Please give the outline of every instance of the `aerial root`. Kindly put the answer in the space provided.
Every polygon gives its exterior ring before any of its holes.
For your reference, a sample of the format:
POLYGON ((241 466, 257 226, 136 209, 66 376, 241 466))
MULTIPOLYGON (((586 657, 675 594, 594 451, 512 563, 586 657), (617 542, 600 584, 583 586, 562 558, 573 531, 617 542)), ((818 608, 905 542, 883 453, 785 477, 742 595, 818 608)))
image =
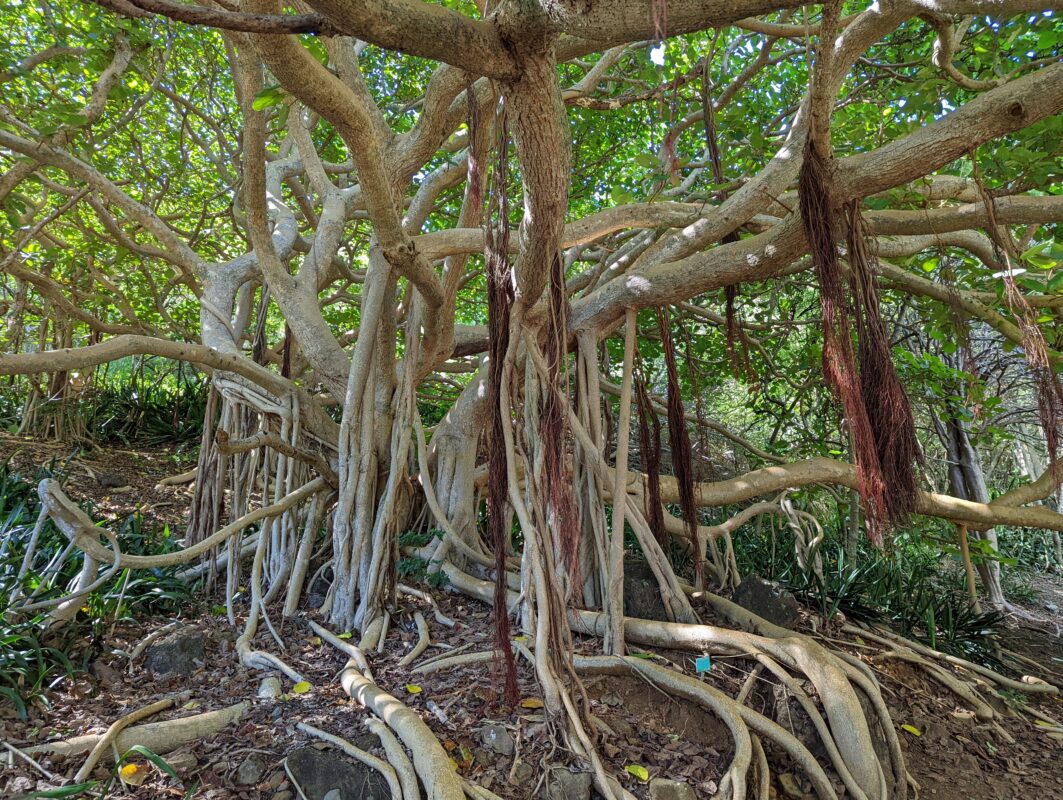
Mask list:
POLYGON ((418 633, 418 640, 413 649, 402 658, 399 662, 399 666, 407 666, 417 659, 427 648, 430 642, 430 637, 427 623, 422 613, 418 611, 414 615, 415 622, 418 633))
POLYGON ((851 625, 846 625, 842 628, 843 632, 870 640, 887 647, 894 648, 900 646, 933 661, 939 661, 965 670, 987 680, 999 687, 1030 693, 1060 694, 1060 687, 1033 676, 1026 676, 1021 680, 1011 679, 991 669, 959 657, 937 651, 920 643, 905 638, 893 632, 879 628, 871 630, 851 625))
POLYGON ((385 724, 375 717, 370 717, 366 722, 367 728, 378 737, 385 751, 388 761, 394 768, 399 780, 404 800, 420 800, 420 793, 417 776, 412 763, 401 744, 392 732, 385 724))
POLYGON ((432 608, 435 619, 441 624, 449 628, 455 628, 456 622, 442 613, 439 609, 433 597, 428 593, 418 589, 400 583, 396 586, 400 593, 416 598, 426 603, 432 608))
MULTIPOLYGON (((867 674, 865 666, 857 667, 803 635, 778 627, 721 597, 699 593, 718 612, 744 630, 735 630, 709 625, 697 625, 624 618, 624 637, 629 644, 706 653, 724 653, 766 656, 782 668, 811 680, 823 709, 826 730, 833 741, 839 762, 848 770, 851 781, 868 800, 906 800, 908 784, 899 742, 876 681, 867 674), (870 733, 876 721, 889 747, 889 765, 881 764, 870 733), (870 720, 859 698, 858 690, 868 697, 872 711, 870 720)), ((789 755, 809 777, 820 800, 833 800, 837 795, 826 773, 803 743, 773 721, 723 695, 748 730, 767 741, 772 741, 789 755)), ((605 632, 606 618, 600 611, 572 610, 568 620, 574 632, 599 637, 605 632)), ((492 586, 448 565, 445 570, 454 588, 490 602, 492 586)), ((622 659, 609 662, 609 670, 626 671, 651 663, 641 659, 622 659)), ((693 679, 689 699, 702 705, 708 702, 700 692, 711 687, 693 679)), ((680 695, 684 689, 681 673, 670 670, 665 674, 679 676, 666 688, 680 695)), ((577 669, 590 668, 595 662, 576 658, 577 669)), ((742 793, 744 788, 747 769, 742 772, 742 793)), ((752 684, 739 695, 744 699, 752 684)))
POLYGON ((756 762, 756 775, 757 779, 756 796, 756 800, 769 800, 770 794, 770 770, 765 752, 759 736, 753 733, 750 737, 756 762))
MULTIPOLYGON (((119 752, 124 752, 136 745, 140 745, 160 755, 170 752, 190 742, 213 736, 241 716, 250 705, 245 701, 215 711, 174 719, 128 727, 119 732, 113 742, 119 752)), ((91 752, 106 734, 90 734, 38 745, 29 749, 29 753, 48 753, 64 756, 70 756, 91 752)))
POLYGON ((193 482, 198 474, 198 466, 187 471, 171 476, 163 478, 157 483, 155 488, 183 485, 193 482))
POLYGON ((171 707, 174 703, 174 698, 166 698, 132 712, 116 720, 100 738, 93 747, 82 766, 76 774, 72 782, 76 784, 85 782, 106 750, 113 745, 121 731, 133 723, 171 707))
POLYGON ((766 757, 762 761, 763 749, 753 743, 753 735, 772 741, 785 751, 808 776, 818 797, 822 800, 837 800, 837 795, 828 777, 811 752, 795 737, 770 719, 739 703, 711 685, 643 659, 608 656, 577 656, 575 662, 578 672, 594 675, 624 675, 636 672, 660 689, 699 705, 719 717, 730 730, 735 746, 735 753, 720 785, 727 793, 721 792, 720 797, 730 796, 733 800, 744 800, 747 793, 747 776, 755 756, 758 764, 757 796, 766 796, 768 773, 766 757))
MULTIPOLYGON (((381 737, 398 784, 398 776, 409 769, 409 760, 398 745, 399 740, 412 756, 412 768, 424 786, 427 796, 433 800, 464 800, 466 792, 463 782, 454 770, 451 759, 435 735, 417 713, 379 687, 373 679, 361 647, 342 640, 330 631, 311 621, 310 626, 321 637, 350 658, 340 675, 341 684, 348 695, 374 713, 382 721, 376 731, 379 737, 384 725, 399 739, 381 737)), ((380 638, 378 633, 370 642, 374 645, 380 638)), ((403 798, 401 787, 398 797, 403 798)))

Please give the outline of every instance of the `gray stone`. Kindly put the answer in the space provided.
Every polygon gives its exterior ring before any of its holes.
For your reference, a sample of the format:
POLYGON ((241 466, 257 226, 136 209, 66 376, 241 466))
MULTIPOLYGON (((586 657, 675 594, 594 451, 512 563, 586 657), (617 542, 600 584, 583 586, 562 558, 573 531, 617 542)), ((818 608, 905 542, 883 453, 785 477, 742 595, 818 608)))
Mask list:
POLYGON ((696 795, 692 787, 683 782, 661 778, 653 778, 649 784, 649 800, 696 800, 696 795))
POLYGON ((1045 609, 1050 612, 1054 614, 1059 614, 1060 608, 1058 604, 1049 601, 1043 604, 1045 609))
POLYGON ((623 593, 625 615, 637 618, 664 621, 668 619, 657 580, 648 564, 640 559, 626 559, 624 563, 624 580, 623 593))
POLYGON ((518 786, 525 786, 534 779, 536 774, 534 769, 531 765, 524 761, 520 761, 517 765, 514 771, 511 783, 518 786))
POLYGON ((122 683, 123 677, 118 671, 101 661, 94 661, 90 667, 90 671, 99 681, 102 687, 110 689, 122 683))
POLYGON ((248 786, 257 784, 261 779, 263 775, 265 767, 261 760, 258 756, 252 755, 242 762, 237 771, 236 780, 238 784, 248 786))
POLYGON ((799 620, 799 606, 794 596, 776 583, 754 576, 744 579, 731 598, 733 602, 762 618, 776 625, 793 629, 799 620))
POLYGON ((291 779, 301 790, 308 800, 364 800, 390 800, 390 789, 385 779, 377 771, 332 752, 318 750, 312 747, 304 747, 290 753, 286 759, 286 768, 291 779))
POLYGON ((203 631, 193 627, 186 627, 180 629, 148 648, 145 663, 148 669, 158 675, 174 674, 184 676, 190 675, 204 663, 205 655, 205 637, 203 631))
POLYGON ((334 577, 330 566, 319 575, 310 587, 307 594, 307 606, 312 609, 317 609, 323 606, 328 592, 334 577))
POLYGON ((480 738, 485 748, 497 754, 504 755, 513 755, 515 748, 514 739, 506 727, 501 725, 493 724, 485 726, 481 731, 480 738))
POLYGON ((539 800, 589 800, 591 793, 592 778, 589 772, 572 772, 564 768, 554 768, 549 771, 539 795, 539 800))
POLYGON ((268 676, 261 681, 257 694, 260 699, 274 699, 280 697, 283 691, 283 687, 279 678, 275 676, 268 676))

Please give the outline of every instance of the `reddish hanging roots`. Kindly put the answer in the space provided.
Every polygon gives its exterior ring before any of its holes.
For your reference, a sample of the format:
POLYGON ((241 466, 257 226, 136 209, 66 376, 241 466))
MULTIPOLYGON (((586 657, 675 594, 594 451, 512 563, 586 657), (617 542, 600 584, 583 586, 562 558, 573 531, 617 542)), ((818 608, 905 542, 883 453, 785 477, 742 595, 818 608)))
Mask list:
POLYGON ((883 531, 890 515, 886 484, 879 458, 879 450, 857 372, 850 333, 851 325, 845 304, 845 294, 836 244, 835 207, 826 159, 815 144, 813 137, 808 137, 798 185, 802 221, 819 285, 823 340, 822 364, 825 378, 840 401, 851 432, 859 492, 865 504, 869 533, 873 541, 881 543, 883 531))
POLYGON ((550 314, 546 329, 547 387, 544 393, 540 426, 544 463, 543 473, 550 510, 553 517, 553 532, 572 585, 577 586, 581 583, 579 557, 579 524, 576 506, 572 493, 572 482, 567 470, 565 460, 567 432, 565 403, 567 396, 567 374, 564 369, 567 352, 565 284, 563 262, 559 253, 554 256, 548 285, 550 314))
MULTIPOLYGON (((504 116, 500 115, 498 123, 498 155, 494 178, 495 223, 492 228, 489 215, 485 220, 485 244, 484 265, 487 288, 489 339, 488 407, 490 411, 488 456, 487 516, 489 533, 494 554, 495 579, 494 592, 494 647, 501 660, 496 659, 496 680, 501 677, 504 701, 512 707, 519 701, 515 660, 511 643, 511 628, 509 618, 505 560, 509 538, 507 527, 507 458, 503 430, 501 400, 502 364, 509 345, 510 311, 513 300, 512 268, 508 259, 508 204, 506 194, 508 163, 508 140, 504 116)), ((476 113, 470 114, 470 142, 475 137, 476 113)), ((470 174, 475 169, 470 160, 470 174)))
POLYGON ((1059 468, 1060 447, 1063 442, 1063 384, 1053 368, 1044 336, 1037 322, 1038 315, 1019 290, 1015 282, 1011 259, 1014 247, 1006 230, 998 225, 995 212, 995 202, 983 184, 975 151, 971 155, 975 182, 986 209, 989 223, 986 228, 997 256, 1005 265, 1004 284, 1005 301, 1015 318, 1022 336, 1022 343, 1028 366, 1035 381, 1039 416, 1046 440, 1050 474, 1056 487, 1063 483, 1059 468))
POLYGON ((660 422, 652 406, 646 386, 645 377, 640 366, 635 384, 635 388, 639 420, 640 464, 646 477, 645 494, 645 511, 648 524, 658 542, 663 548, 667 547, 669 538, 664 522, 660 485, 661 433, 660 422))
MULTIPOLYGON (((688 539, 696 543, 697 509, 694 492, 694 479, 692 463, 692 451, 685 421, 685 416, 676 364, 675 348, 666 311, 658 307, 656 313, 668 377, 667 400, 669 438, 674 476, 678 485, 681 509, 688 539)), ((699 552, 695 546, 694 562, 697 585, 702 585, 704 565, 699 552)))
POLYGON ((846 204, 847 246, 850 266, 849 279, 858 338, 861 392, 875 444, 883 481, 891 494, 887 513, 890 523, 895 526, 907 522, 914 511, 918 489, 914 466, 922 459, 910 403, 892 363, 889 335, 881 317, 870 257, 867 248, 868 239, 857 201, 846 204))

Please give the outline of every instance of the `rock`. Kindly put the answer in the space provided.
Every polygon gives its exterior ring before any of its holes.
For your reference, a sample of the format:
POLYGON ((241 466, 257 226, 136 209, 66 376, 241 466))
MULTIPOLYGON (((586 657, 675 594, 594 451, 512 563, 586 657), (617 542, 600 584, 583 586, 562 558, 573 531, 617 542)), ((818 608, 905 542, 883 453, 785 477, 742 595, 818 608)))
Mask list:
POLYGON ((275 676, 268 676, 261 681, 258 691, 257 696, 262 699, 274 699, 279 697, 283 692, 283 687, 279 678, 275 676))
POLYGON ((310 609, 318 609, 323 605, 334 577, 331 566, 322 572, 316 579, 310 587, 307 594, 307 604, 310 609))
POLYGON ((653 778, 649 784, 649 800, 697 800, 693 788, 684 782, 660 778, 653 778))
POLYGON ((752 576, 743 580, 731 598, 736 604, 776 625, 787 628, 794 628, 799 619, 799 606, 794 596, 776 583, 752 576))
POLYGON ((514 771, 512 784, 519 786, 526 786, 535 776, 535 770, 528 762, 521 761, 516 767, 514 771))
POLYGON ((328 751, 321 751, 311 747, 304 747, 290 753, 286 759, 286 768, 293 781, 302 791, 308 800, 362 800, 390 800, 390 789, 385 779, 375 770, 328 751))
POLYGON ((272 796, 272 800, 292 800, 294 794, 290 791, 284 790, 276 793, 272 796))
POLYGON ((264 772, 264 765, 258 756, 252 755, 243 761, 237 771, 236 780, 238 784, 246 786, 254 785, 258 783, 262 777, 264 772))
POLYGON ((564 768, 554 768, 549 771, 545 782, 539 794, 539 800, 590 800, 592 778, 589 772, 572 772, 564 768))
POLYGON ((1049 601, 1044 603, 1043 605, 1046 610, 1054 614, 1058 614, 1060 610, 1060 606, 1058 604, 1049 601))
POLYGON ((95 476, 97 484, 102 488, 106 489, 129 488, 129 481, 122 475, 117 473, 103 472, 97 472, 95 476))
POLYGON ((515 748, 514 739, 506 727, 501 725, 487 725, 481 730, 480 737, 485 748, 499 755, 513 755, 515 748))
POLYGON ((804 795, 795 777, 789 773, 782 773, 778 775, 778 782, 785 796, 796 800, 800 800, 804 795))
POLYGON ((667 615, 656 578, 648 564, 640 559, 626 559, 624 563, 624 613, 628 616, 644 619, 667 621, 667 615))
POLYGON ((166 762, 178 773, 185 773, 194 769, 198 766, 198 760, 192 752, 188 751, 178 751, 167 754, 165 757, 166 762))
POLYGON ((184 676, 190 675, 204 663, 205 653, 205 638, 202 631, 193 627, 186 627, 180 629, 148 648, 145 664, 149 670, 158 675, 174 674, 184 676))
POLYGON ((104 688, 112 688, 122 682, 122 674, 102 661, 94 661, 90 667, 90 671, 99 681, 104 688))

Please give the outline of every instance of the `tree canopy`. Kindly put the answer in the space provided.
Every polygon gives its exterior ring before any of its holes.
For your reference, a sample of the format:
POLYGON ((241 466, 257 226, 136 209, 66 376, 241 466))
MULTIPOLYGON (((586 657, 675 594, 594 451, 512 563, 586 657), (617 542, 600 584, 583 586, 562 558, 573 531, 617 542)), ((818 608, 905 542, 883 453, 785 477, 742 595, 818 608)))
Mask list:
MULTIPOLYGON (((281 660, 251 644, 267 604, 283 596, 285 618, 298 609, 317 529, 324 525, 333 577, 325 618, 373 643, 394 600, 401 559, 414 555, 455 586, 494 602, 497 654, 512 678, 511 623, 536 638, 535 671, 570 748, 592 765, 600 792, 610 793, 584 704, 566 676, 617 669, 629 641, 674 645, 688 634, 625 626, 622 597, 625 539, 650 562, 674 624, 699 622, 688 589, 731 589, 740 581, 730 535, 760 514, 781 515, 810 542, 825 517, 881 546, 909 526, 957 527, 992 550, 997 525, 1063 532, 1063 513, 1050 501, 1060 488, 1063 316, 1061 149, 1063 138, 1063 10, 1048 0, 889 0, 812 5, 761 0, 443 0, 245 0, 190 5, 172 0, 106 0, 68 5, 12 0, 0 12, 8 45, 0 52, 1 374, 14 376, 24 413, 72 395, 94 367, 138 354, 189 362, 209 376, 210 390, 185 549, 165 555, 128 555, 127 566, 188 564, 204 554, 224 554, 231 581, 247 529, 258 524, 252 608, 237 650, 245 665, 286 670, 281 660), (573 662, 570 629, 604 636, 604 661, 573 662), (429 527, 441 533, 413 544, 402 536, 429 527)), ((847 786, 869 799, 905 796, 904 765, 875 757, 852 671, 821 649, 796 652, 760 628, 762 652, 808 674, 823 695, 847 786)), ((41 486, 41 501, 84 556, 85 585, 118 556, 55 485, 41 486)), ((978 564, 991 603, 1007 608, 997 565, 978 564)), ((416 763, 425 787, 451 798, 450 778, 416 763)), ((737 770, 731 790, 745 793, 745 770, 737 770)))

